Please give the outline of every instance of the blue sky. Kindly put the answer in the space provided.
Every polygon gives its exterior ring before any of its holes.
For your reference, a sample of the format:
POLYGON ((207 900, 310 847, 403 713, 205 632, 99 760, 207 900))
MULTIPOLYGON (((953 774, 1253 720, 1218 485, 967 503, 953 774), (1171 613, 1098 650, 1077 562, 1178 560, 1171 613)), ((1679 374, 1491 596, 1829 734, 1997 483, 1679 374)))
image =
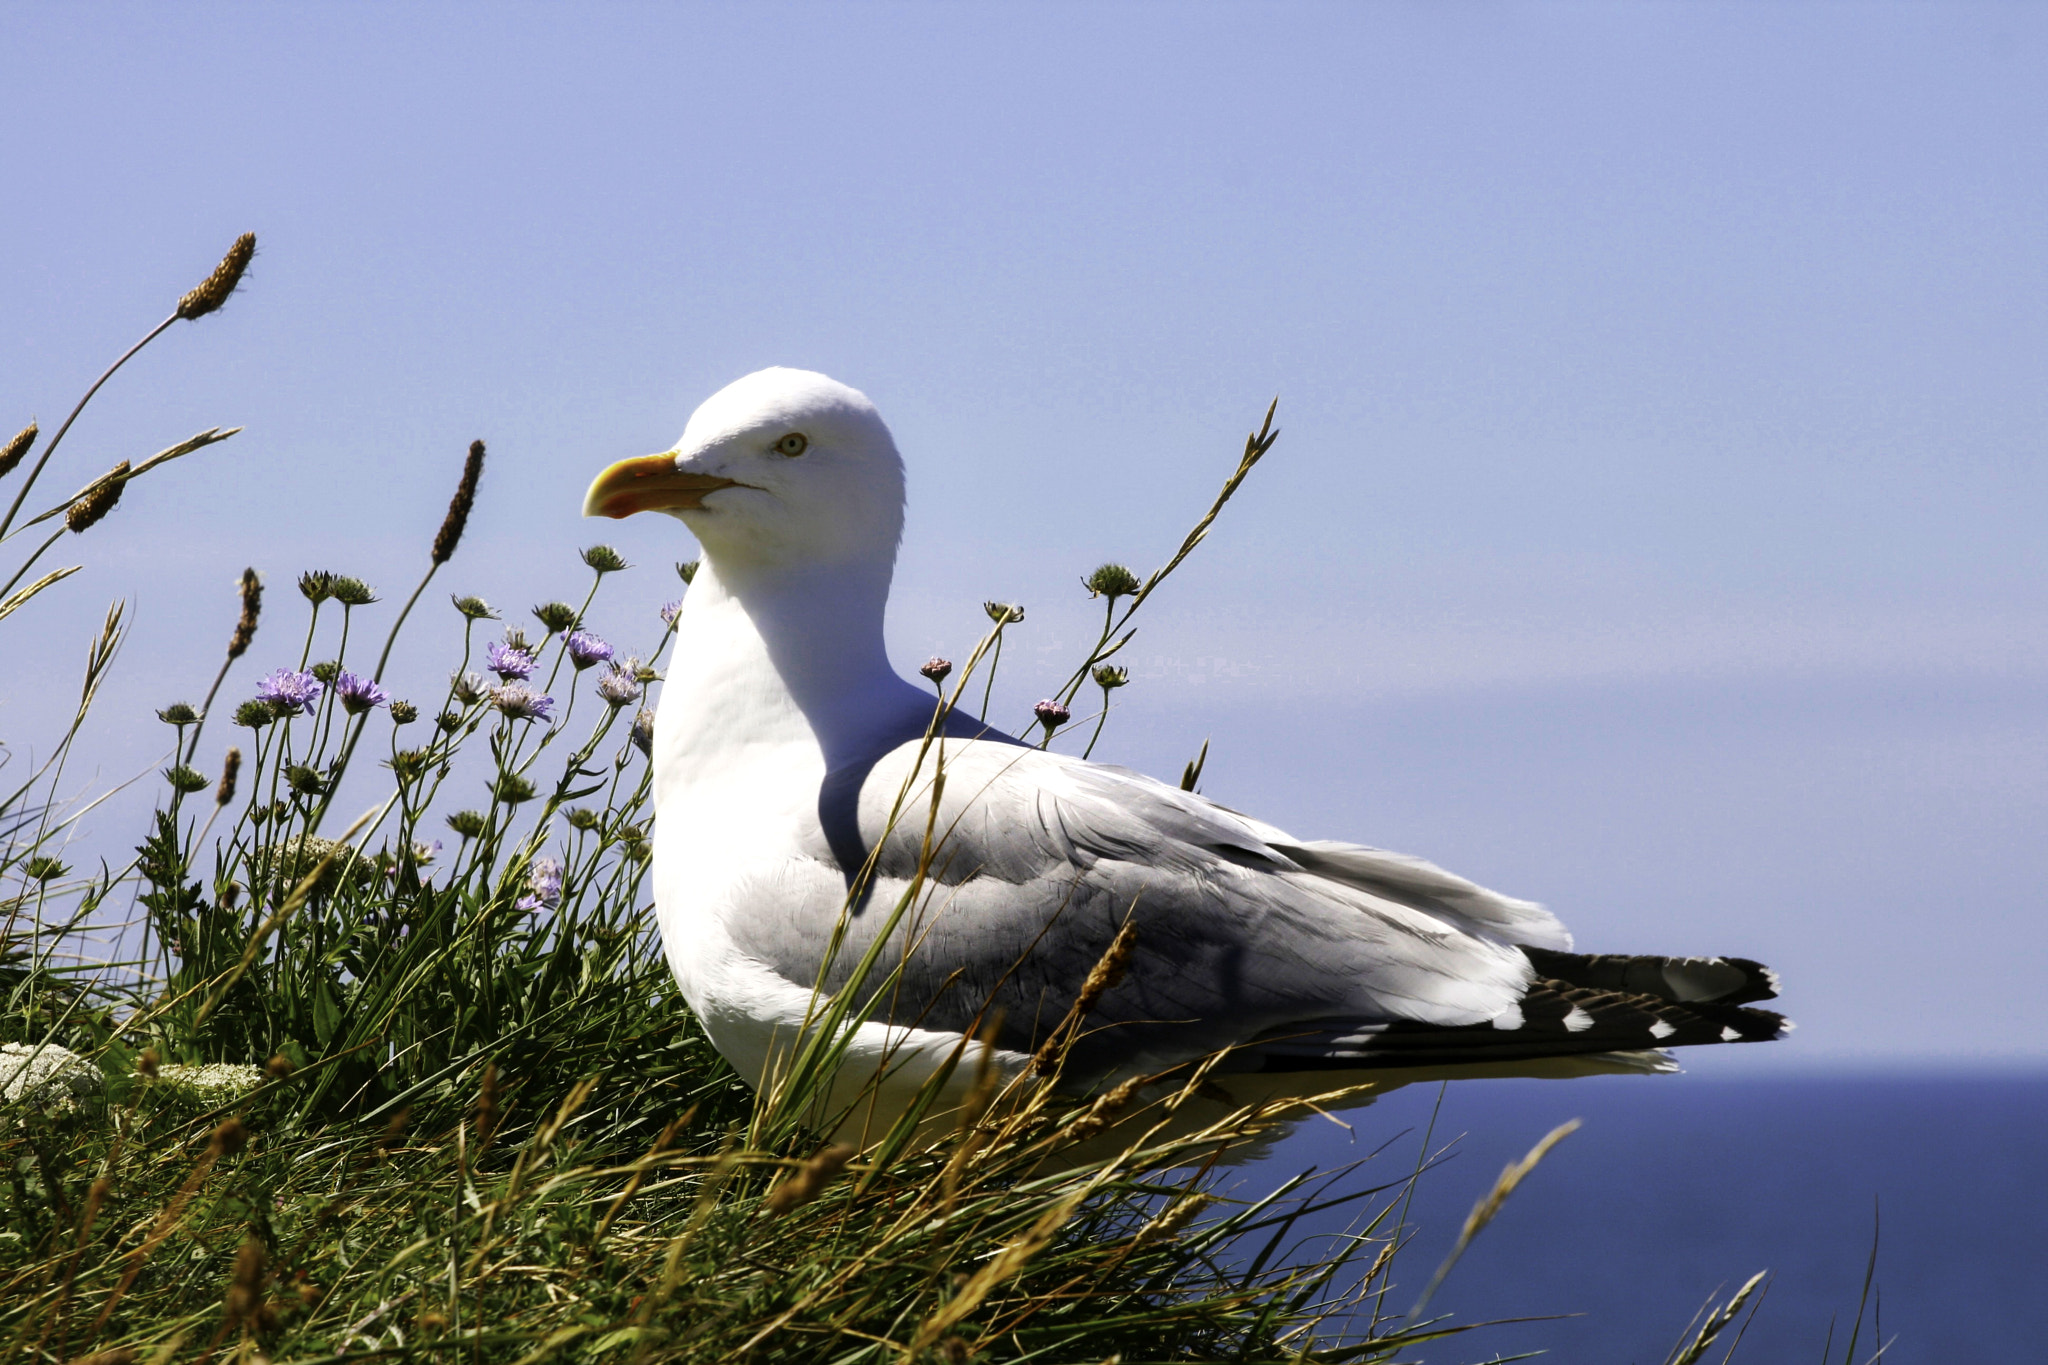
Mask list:
MULTIPOLYGON (((1409 849, 1557 909, 1590 949, 1750 952, 1785 970, 1795 1041, 1691 1061, 1717 1073, 1816 1065, 2035 1065, 2048 1055, 2048 537, 2047 13, 2033 6, 11 6, 2 10, 0 422, 48 424, 246 228, 262 245, 246 288, 219 316, 175 330, 118 379, 69 439, 51 493, 208 425, 245 424, 244 434, 138 486, 74 557, 88 569, 12 623, 0 675, 0 736, 22 755, 48 736, 104 601, 130 599, 138 622, 79 781, 117 782, 159 761, 150 707, 203 691, 233 617, 232 576, 252 562, 276 588, 268 644, 284 649, 290 579, 309 566, 363 574, 392 598, 411 585, 470 438, 493 452, 477 520, 444 585, 517 606, 571 590, 578 546, 606 537, 644 566, 601 599, 597 624, 634 639, 689 551, 673 523, 580 524, 579 492, 603 462, 667 446, 702 396, 766 363, 820 368, 870 393, 911 463, 911 518, 890 630, 899 665, 969 647, 988 596, 1027 604, 1002 685, 1020 712, 1070 660, 1094 614, 1075 579, 1106 557, 1152 567, 1199 512, 1271 396, 1281 397, 1281 443, 1142 630, 1108 756, 1167 776, 1213 735, 1207 792, 1299 831, 1409 849)), ((451 618, 429 617, 400 676, 433 677, 451 618)), ((118 801, 92 820, 92 838, 123 848, 134 819, 118 801)), ((274 664, 260 642, 229 691, 274 664)))

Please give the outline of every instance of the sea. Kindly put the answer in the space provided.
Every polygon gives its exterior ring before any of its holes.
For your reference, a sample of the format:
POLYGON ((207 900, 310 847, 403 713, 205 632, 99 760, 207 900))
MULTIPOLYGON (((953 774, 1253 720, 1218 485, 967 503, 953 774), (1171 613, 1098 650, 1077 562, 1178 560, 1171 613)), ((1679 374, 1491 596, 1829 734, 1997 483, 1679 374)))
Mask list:
MULTIPOLYGON (((1728 1330, 1702 1359, 1719 1365, 1732 1344, 1737 1365, 1842 1363, 1856 1334, 1854 1365, 1880 1357, 1888 1365, 2013 1365, 2048 1361, 2048 1075, 1915 1073, 1728 1077, 1606 1077, 1567 1081, 1476 1081, 1411 1087, 1296 1129, 1271 1155, 1231 1176, 1236 1195, 1253 1195, 1301 1169, 1328 1173, 1362 1161, 1327 1190, 1334 1196, 1406 1177, 1429 1152, 1404 1222, 1410 1236, 1383 1304, 1388 1312, 1408 1311, 1453 1244, 1467 1215, 1505 1168, 1561 1122, 1581 1120, 1524 1181, 1446 1277, 1426 1311, 1455 1323, 1496 1323, 1404 1352, 1402 1361, 1483 1362, 1522 1357, 1596 1365, 1661 1365, 1708 1300, 1723 1300, 1758 1270, 1770 1273, 1755 1313, 1728 1330)), ((1355 1228, 1359 1209, 1379 1209, 1385 1196, 1304 1217, 1295 1262, 1355 1228)))

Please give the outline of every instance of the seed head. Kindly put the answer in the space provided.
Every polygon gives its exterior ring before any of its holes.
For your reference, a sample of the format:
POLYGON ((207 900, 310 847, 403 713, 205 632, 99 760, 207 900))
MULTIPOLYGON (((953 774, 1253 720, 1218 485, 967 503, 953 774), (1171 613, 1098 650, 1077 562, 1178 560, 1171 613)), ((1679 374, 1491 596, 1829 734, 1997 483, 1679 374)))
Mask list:
POLYGON ((474 502, 485 456, 485 445, 480 439, 470 445, 460 482, 433 543, 430 554, 431 562, 436 565, 446 562, 455 552, 474 502))
POLYGON ((281 1080, 287 1078, 295 1072, 298 1067, 284 1054, 280 1052, 271 1056, 265 1064, 265 1072, 273 1078, 281 1080))
POLYGON ((1082 581, 1092 597, 1104 596, 1113 601, 1120 597, 1135 594, 1141 586, 1141 582, 1136 574, 1126 566, 1113 563, 1104 563, 1082 581))
POLYGON ((313 571, 309 570, 302 573, 298 580, 298 589, 309 602, 318 605, 332 596, 335 582, 335 575, 328 571, 313 571))
POLYGON ((393 700, 388 703, 388 711, 394 723, 401 725, 411 723, 417 719, 419 713, 416 705, 404 700, 393 700))
POLYGON ((233 715, 233 721, 237 725, 253 729, 258 729, 273 722, 277 718, 277 714, 268 702, 260 699, 252 699, 239 704, 233 715))
POLYGON ((472 620, 481 619, 498 619, 497 615, 484 600, 476 596, 451 596, 451 600, 458 611, 465 617, 472 620))
POLYGON ((334 578, 332 587, 333 595, 344 607, 356 607, 372 604, 378 600, 374 590, 360 579, 348 576, 334 578))
POLYGON ((1071 717, 1069 709, 1056 700, 1044 699, 1035 704, 1033 709, 1035 716, 1048 733, 1067 723, 1071 717))
POLYGON ((1096 683, 1106 691, 1122 687, 1129 682, 1129 674, 1127 669, 1102 663, 1095 668, 1092 675, 1096 683))
POLYGON ((288 784, 295 793, 308 798, 316 798, 326 793, 327 784, 318 771, 307 765, 297 764, 286 767, 285 774, 288 784))
POLYGON ((577 622, 578 614, 575 608, 566 603, 557 601, 535 606, 531 611, 551 635, 573 628, 577 622))
POLYGON ((463 720, 461 715, 453 711, 444 710, 435 717, 435 727, 443 733, 452 733, 461 727, 463 720))
POLYGON ((307 671, 323 685, 332 686, 342 670, 339 660, 331 660, 313 663, 307 671))
POLYGON ((598 828, 602 819, 592 810, 582 807, 570 807, 565 812, 565 817, 570 826, 580 831, 589 832, 598 828))
POLYGON ((257 1326, 264 1315, 263 1301, 265 1250, 263 1242, 251 1233, 238 1251, 225 1300, 225 1320, 230 1329, 242 1325, 257 1326))
POLYGON ((228 658, 232 660, 244 653, 254 638, 261 609, 262 583, 254 568, 245 568, 240 577, 241 613, 228 646, 228 658))
POLYGON ((0 477, 4 477, 20 464, 34 444, 39 432, 38 423, 32 422, 8 441, 4 447, 0 447, 0 477))
POLYGON ((247 1143, 247 1129, 239 1118, 229 1117, 216 1127, 210 1136, 209 1153, 216 1156, 231 1156, 240 1152, 247 1143))
POLYGON ((1020 605, 991 601, 984 601, 984 612, 998 625, 1022 622, 1025 618, 1024 608, 1020 605))
POLYGON ((242 755, 239 747, 230 747, 225 753, 222 776, 216 792, 216 805, 223 808, 234 800, 242 755))
POLYGON ((128 461, 123 460, 87 490, 67 511, 65 521, 69 530, 75 534, 81 533, 104 517, 120 499, 124 490, 130 466, 128 461))
POLYGON ((626 569, 628 565, 622 555, 615 549, 607 545, 599 544, 585 549, 581 556, 586 565, 601 575, 626 569))
POLYGON ((700 561, 696 560, 679 562, 674 566, 678 575, 686 585, 692 584, 700 566, 700 561))
POLYGON ((501 775, 491 788, 496 799, 508 805, 517 805, 532 798, 535 793, 534 784, 522 775, 509 773, 501 775))
POLYGON ((195 723, 200 719, 200 713, 188 703, 176 702, 156 712, 157 718, 167 724, 178 727, 195 723))
POLYGON ((255 234, 245 232, 237 238, 219 264, 203 282, 180 299, 174 312, 179 319, 195 320, 220 308, 237 287, 253 256, 256 242, 255 234))
POLYGON ((190 794, 202 790, 210 784, 210 780, 189 766, 180 764, 165 770, 164 776, 173 789, 180 794, 190 794))
POLYGON ((138 1073, 149 1078, 155 1078, 158 1074, 160 1059, 158 1052, 153 1047, 144 1049, 137 1057, 136 1068, 138 1073))
POLYGON ((70 869, 55 857, 39 855, 29 859, 23 869, 29 880, 38 883, 48 882, 62 876, 70 869))
POLYGON ((410 781, 421 775, 428 765, 429 755, 424 749, 409 749, 395 752, 387 764, 401 781, 410 781))
POLYGON ((447 816, 447 823, 454 832, 465 841, 479 836, 486 828, 486 819, 482 813, 472 810, 462 810, 447 816))
POLYGON ((764 1207, 770 1214, 781 1216, 815 1199, 855 1154, 856 1149, 849 1145, 833 1144, 825 1148, 808 1160, 794 1173, 775 1187, 764 1201, 764 1207))
POLYGON ((953 668, 952 662, 938 656, 934 656, 918 669, 921 675, 936 685, 942 684, 953 668))

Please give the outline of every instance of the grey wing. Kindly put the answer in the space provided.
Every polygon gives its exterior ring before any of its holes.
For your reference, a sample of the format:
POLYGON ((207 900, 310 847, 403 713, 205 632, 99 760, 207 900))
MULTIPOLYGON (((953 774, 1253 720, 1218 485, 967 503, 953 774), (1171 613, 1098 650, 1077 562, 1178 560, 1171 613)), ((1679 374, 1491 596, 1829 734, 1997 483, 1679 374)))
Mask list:
POLYGON ((1345 845, 1307 842, 1135 773, 1000 742, 947 743, 941 765, 906 745, 873 764, 859 790, 859 842, 874 858, 873 888, 858 909, 827 983, 837 985, 888 923, 925 862, 923 887, 901 917, 883 960, 902 975, 883 1012, 898 1022, 962 1031, 1000 1019, 1002 1045, 1029 1051, 1058 1023, 1127 916, 1136 923, 1136 951, 1123 980, 1100 1000, 1073 1064, 1100 1073, 1162 1067, 1232 1046, 1284 1056, 1358 1046, 1351 1040, 1400 1022, 1432 1026, 1519 1025, 1519 1003, 1535 974, 1516 942, 1570 944, 1541 908, 1495 895, 1418 860, 1345 845), (935 765, 946 775, 935 811, 930 776, 935 765))

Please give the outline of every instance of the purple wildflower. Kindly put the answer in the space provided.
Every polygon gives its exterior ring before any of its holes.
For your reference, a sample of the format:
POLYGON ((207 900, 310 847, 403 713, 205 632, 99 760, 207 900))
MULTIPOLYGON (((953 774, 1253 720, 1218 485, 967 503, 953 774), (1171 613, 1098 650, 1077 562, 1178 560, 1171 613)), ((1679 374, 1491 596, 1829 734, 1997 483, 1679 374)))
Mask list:
POLYGON ((575 668, 580 671, 594 664, 610 661, 614 654, 614 648, 594 634, 577 629, 566 636, 565 647, 575 668))
POLYGON ((677 617, 682 607, 682 600, 678 599, 664 605, 660 608, 659 615, 666 625, 672 627, 676 624, 677 617))
POLYGON ((920 674, 935 684, 942 684, 953 668, 951 661, 935 656, 919 668, 920 674))
POLYGON ((628 664, 613 663, 605 672, 598 682, 596 688, 599 697, 612 707, 617 708, 637 701, 641 694, 641 687, 635 675, 635 669, 628 664))
POLYGON ((490 695, 492 704, 509 719, 550 720, 555 703, 553 698, 538 693, 526 685, 514 682, 493 688, 490 695))
POLYGON ((544 856, 534 860, 529 869, 528 878, 530 894, 519 899, 514 908, 530 911, 558 907, 561 903, 565 868, 559 860, 544 856))
POLYGON ((1048 699, 1037 702, 1033 709, 1039 723, 1049 731, 1067 723, 1071 716, 1069 709, 1055 700, 1048 699))
POLYGON ((630 736, 632 743, 651 757, 655 716, 652 710, 642 709, 637 714, 633 724, 630 736))
POLYGON ((310 673, 281 668, 272 672, 259 683, 258 698, 267 703, 280 715, 296 715, 308 709, 316 703, 323 689, 321 682, 310 673))
POLYGON ((334 682, 335 693, 348 714, 360 714, 389 701, 389 693, 373 680, 343 669, 337 675, 334 682))
POLYGON ((536 665, 533 655, 525 648, 516 644, 492 642, 487 647, 487 666, 507 682, 528 677, 534 672, 536 665))

